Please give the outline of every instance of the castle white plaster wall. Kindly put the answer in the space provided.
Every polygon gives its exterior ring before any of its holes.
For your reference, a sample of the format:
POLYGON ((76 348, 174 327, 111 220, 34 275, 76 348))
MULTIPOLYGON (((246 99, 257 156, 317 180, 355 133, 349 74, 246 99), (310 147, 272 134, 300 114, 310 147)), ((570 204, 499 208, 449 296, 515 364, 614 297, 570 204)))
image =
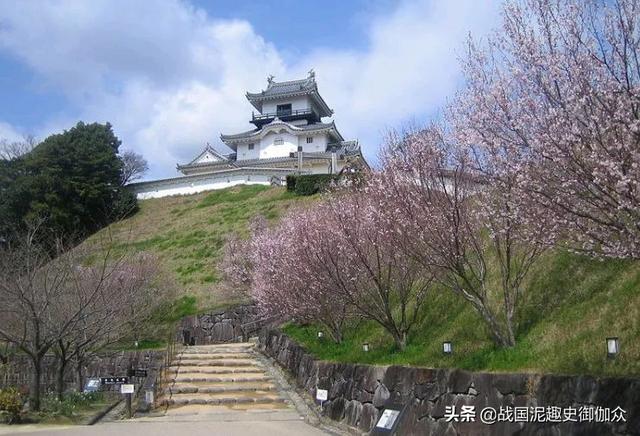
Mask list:
POLYGON ((287 99, 283 99, 273 100, 263 102, 262 113, 276 113, 277 105, 286 104, 292 104, 292 110, 308 109, 312 107, 311 102, 308 96, 301 96, 287 99))
POLYGON ((328 141, 328 136, 325 132, 321 134, 311 135, 302 135, 298 137, 298 145, 302 146, 303 152, 324 152, 326 149, 328 141), (313 143, 307 143, 306 140, 308 136, 313 137, 313 143))
POLYGON ((271 185, 272 175, 264 174, 236 174, 234 175, 213 175, 195 180, 189 178, 179 179, 168 181, 159 181, 133 187, 135 193, 138 199, 143 199, 158 198, 176 195, 188 195, 210 190, 222 189, 237 185, 248 184, 252 184, 271 185))
POLYGON ((288 157, 293 152, 297 151, 298 141, 298 137, 285 131, 277 133, 275 132, 270 132, 265 135, 260 142, 259 153, 259 158, 262 159, 280 157, 288 157), (273 144, 276 139, 283 139, 283 144, 281 145, 273 144))

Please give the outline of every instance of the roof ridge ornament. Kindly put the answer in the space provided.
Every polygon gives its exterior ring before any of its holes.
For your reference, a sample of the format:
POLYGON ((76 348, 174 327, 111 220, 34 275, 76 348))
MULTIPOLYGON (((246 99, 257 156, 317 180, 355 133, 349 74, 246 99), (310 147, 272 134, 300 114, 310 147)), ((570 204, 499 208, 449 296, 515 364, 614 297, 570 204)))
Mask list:
POLYGON ((267 77, 267 81, 270 87, 274 82, 274 78, 276 77, 272 74, 271 74, 267 77))
POLYGON ((308 72, 308 78, 311 79, 315 79, 315 72, 313 68, 311 68, 308 72))

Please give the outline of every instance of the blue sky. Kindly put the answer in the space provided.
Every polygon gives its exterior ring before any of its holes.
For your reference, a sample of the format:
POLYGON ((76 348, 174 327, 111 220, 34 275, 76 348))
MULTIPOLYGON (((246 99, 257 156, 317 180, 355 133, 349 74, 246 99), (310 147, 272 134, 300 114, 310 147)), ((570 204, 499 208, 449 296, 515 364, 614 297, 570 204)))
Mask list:
POLYGON ((73 126, 78 120, 111 122, 124 147, 142 153, 150 163, 149 179, 174 176, 176 164, 191 160, 207 142, 226 152, 218 138, 221 132, 232 133, 252 128, 248 121, 252 108, 243 96, 247 90, 258 91, 266 86, 266 76, 273 73, 278 81, 304 77, 310 68, 314 68, 321 93, 335 112, 334 118, 343 137, 359 139, 368 158, 374 161, 383 131, 408 121, 424 122, 436 114, 461 83, 457 57, 462 53, 468 33, 480 38, 498 25, 499 3, 488 0, 427 1, 302 1, 152 0, 131 2, 127 0, 32 0, 22 1, 0 0, 0 138, 15 140, 28 133, 40 138, 73 126))

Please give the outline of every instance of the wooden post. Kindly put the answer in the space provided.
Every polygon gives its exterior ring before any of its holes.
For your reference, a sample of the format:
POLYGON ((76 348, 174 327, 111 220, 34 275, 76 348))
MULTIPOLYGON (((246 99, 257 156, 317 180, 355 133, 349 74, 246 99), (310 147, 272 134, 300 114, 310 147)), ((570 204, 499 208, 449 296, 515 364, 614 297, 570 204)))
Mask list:
POLYGON ((127 413, 127 418, 130 419, 131 419, 132 415, 132 394, 130 393, 126 393, 128 394, 125 394, 126 405, 127 413))

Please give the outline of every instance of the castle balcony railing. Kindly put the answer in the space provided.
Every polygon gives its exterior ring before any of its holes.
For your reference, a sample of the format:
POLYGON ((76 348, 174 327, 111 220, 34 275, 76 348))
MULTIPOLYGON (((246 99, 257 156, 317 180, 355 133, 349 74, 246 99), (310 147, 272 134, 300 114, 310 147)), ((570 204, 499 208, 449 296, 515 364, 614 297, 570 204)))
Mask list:
POLYGON ((274 112, 257 114, 252 111, 252 118, 251 122, 255 125, 259 127, 272 121, 276 117, 284 121, 290 121, 302 119, 306 119, 310 121, 319 121, 320 119, 318 115, 310 108, 304 108, 306 109, 282 110, 274 112))

